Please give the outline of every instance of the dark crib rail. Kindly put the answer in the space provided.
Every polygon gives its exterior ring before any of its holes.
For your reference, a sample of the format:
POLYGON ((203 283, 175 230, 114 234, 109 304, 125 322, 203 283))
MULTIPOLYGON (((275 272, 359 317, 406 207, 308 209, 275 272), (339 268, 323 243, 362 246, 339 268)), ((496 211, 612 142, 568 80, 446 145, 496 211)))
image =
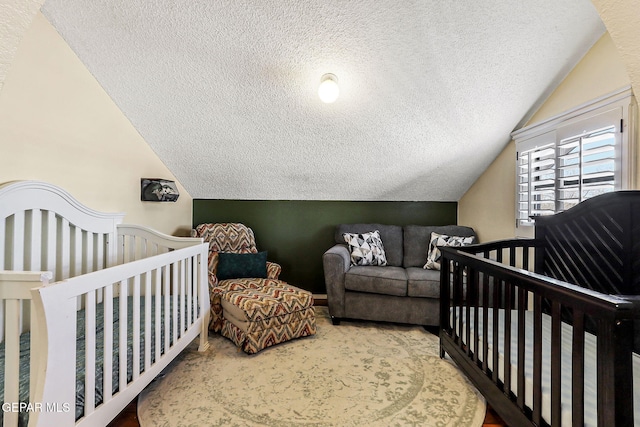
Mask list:
POLYGON ((513 239, 459 248, 442 247, 443 258, 441 276, 441 327, 440 331, 441 355, 446 352, 467 375, 490 403, 509 425, 549 425, 542 419, 542 313, 551 316, 551 426, 561 426, 561 372, 568 367, 561 366, 561 330, 563 311, 572 313, 572 426, 582 426, 584 422, 584 372, 586 319, 592 321, 596 326, 593 332, 597 337, 597 404, 598 426, 633 426, 632 350, 633 346, 633 318, 638 312, 637 305, 629 300, 600 293, 528 271, 537 249, 543 244, 540 240, 513 239), (530 407, 525 404, 525 353, 518 349, 533 348, 533 403, 530 407), (532 308, 534 323, 533 342, 526 342, 524 324, 525 312, 532 308), (500 363, 496 343, 490 370, 488 360, 489 342, 497 343, 502 334, 505 356, 500 363), (480 349, 477 331, 472 335, 469 320, 463 328, 463 314, 476 325, 482 324, 484 338, 480 349), (511 346, 511 320, 518 320, 517 349, 511 346), (499 327, 498 309, 489 313, 489 308, 505 308, 505 327, 499 327), (511 378, 511 355, 517 351, 516 378, 511 378), (492 337, 486 337, 490 322, 493 327, 492 337), (517 394, 511 392, 513 380, 517 382, 517 394), (504 374, 502 381, 498 375, 501 362, 504 374))

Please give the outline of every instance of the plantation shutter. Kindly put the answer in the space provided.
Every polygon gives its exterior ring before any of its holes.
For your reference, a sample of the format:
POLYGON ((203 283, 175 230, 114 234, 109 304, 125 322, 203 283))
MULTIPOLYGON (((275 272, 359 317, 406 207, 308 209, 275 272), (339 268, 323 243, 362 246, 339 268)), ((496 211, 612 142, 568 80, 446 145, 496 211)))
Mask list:
POLYGON ((523 150, 518 152, 517 178, 518 182, 518 192, 517 196, 518 202, 518 225, 530 225, 534 223, 532 217, 553 214, 555 210, 555 171, 555 133, 551 132, 532 140, 526 145, 522 144, 519 148, 523 150))
POLYGON ((537 124, 519 130, 512 133, 516 146, 517 157, 516 168, 516 237, 533 237, 533 227, 527 227, 535 224, 535 217, 564 211, 589 198, 602 194, 622 189, 633 188, 635 175, 635 150, 634 139, 637 110, 634 98, 630 88, 625 88, 587 103, 537 124))
POLYGON ((560 212, 566 210, 582 201, 594 196, 610 192, 620 188, 620 168, 615 165, 620 165, 620 122, 622 118, 622 109, 616 108, 585 120, 580 120, 558 129, 558 141, 556 149, 556 156, 557 182, 556 180, 557 198, 556 211, 560 212))

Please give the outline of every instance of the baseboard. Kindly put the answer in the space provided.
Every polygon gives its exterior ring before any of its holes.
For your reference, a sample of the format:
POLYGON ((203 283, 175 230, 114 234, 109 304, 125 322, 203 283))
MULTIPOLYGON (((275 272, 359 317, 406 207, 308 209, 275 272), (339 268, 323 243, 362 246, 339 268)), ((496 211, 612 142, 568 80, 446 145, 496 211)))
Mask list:
POLYGON ((314 305, 317 306, 327 306, 327 295, 325 294, 313 294, 314 301, 314 305))

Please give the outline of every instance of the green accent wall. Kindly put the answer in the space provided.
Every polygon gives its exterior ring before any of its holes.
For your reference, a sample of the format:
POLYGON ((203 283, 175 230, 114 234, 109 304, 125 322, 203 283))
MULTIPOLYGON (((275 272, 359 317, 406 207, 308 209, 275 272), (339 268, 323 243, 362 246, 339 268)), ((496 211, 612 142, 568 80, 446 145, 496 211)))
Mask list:
POLYGON ((336 225, 343 223, 374 223, 402 225, 448 225, 457 223, 457 202, 386 202, 364 201, 264 201, 242 200, 215 200, 193 199, 193 225, 204 223, 227 222, 240 222, 252 228, 255 233, 258 249, 268 251, 268 260, 279 263, 282 267, 281 279, 301 288, 320 294, 326 293, 322 264, 322 254, 334 244, 334 233, 336 225))

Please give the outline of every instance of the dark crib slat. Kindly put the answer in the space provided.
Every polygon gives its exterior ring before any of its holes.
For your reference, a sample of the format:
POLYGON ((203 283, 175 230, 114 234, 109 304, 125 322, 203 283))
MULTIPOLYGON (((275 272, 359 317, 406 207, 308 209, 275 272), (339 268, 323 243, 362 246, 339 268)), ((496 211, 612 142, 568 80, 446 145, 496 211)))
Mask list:
POLYGON ((483 315, 482 324, 483 338, 482 361, 482 368, 485 374, 488 372, 488 344, 489 340, 488 327, 488 309, 490 305, 489 302, 489 294, 488 275, 484 273, 483 278, 483 298, 482 302, 483 308, 483 315))
MULTIPOLYGON (((451 280, 448 260, 444 260, 441 266, 441 273, 440 312, 440 320, 441 334, 451 335, 452 329, 450 316, 451 300, 450 298, 451 294, 451 280)), ((440 354, 440 358, 444 357, 444 350, 441 345, 440 354)))
POLYGON ((541 415, 542 391, 542 297, 538 295, 534 295, 534 338, 533 347, 534 351, 533 356, 533 400, 532 417, 535 424, 540 425, 542 419, 541 415))
POLYGON ((584 313, 577 309, 573 309, 573 331, 572 354, 572 421, 573 427, 582 427, 584 424, 584 313))
POLYGON ((598 395, 597 409, 598 417, 598 426, 634 426, 633 401, 633 375, 631 351, 633 336, 633 321, 629 319, 622 320, 616 319, 600 319, 598 323, 598 334, 597 353, 598 371, 597 375, 598 395))
POLYGON ((471 309, 472 305, 477 304, 476 299, 476 285, 477 287, 476 273, 472 270, 467 271, 467 286, 465 298, 466 302, 465 304, 466 318, 465 336, 466 350, 466 355, 471 358, 477 351, 477 347, 472 345, 471 328, 471 309), (472 348, 474 349, 472 353, 472 348))
POLYGON ((493 348, 492 357, 492 380, 497 384, 499 380, 498 372, 499 374, 499 312, 502 282, 494 279, 493 299, 492 322, 493 331, 492 332, 492 344, 493 348))
POLYGON ((555 301, 552 303, 551 350, 551 425, 555 426, 559 426, 561 422, 561 361, 561 305, 555 301))
POLYGON ((473 339, 474 347, 474 351, 473 360, 477 363, 479 359, 480 350, 479 347, 479 315, 480 299, 478 290, 479 284, 479 278, 480 276, 478 272, 474 272, 474 278, 476 286, 475 286, 473 291, 475 296, 474 303, 474 310, 473 323, 475 330, 473 339))
POLYGON ((505 302, 506 300, 505 309, 504 334, 504 391, 507 396, 509 396, 511 391, 511 334, 512 296, 512 286, 510 282, 505 282, 505 302))
POLYGON ((453 265, 453 289, 454 323, 453 327, 458 345, 462 348, 464 344, 462 339, 463 335, 462 308, 463 301, 462 294, 462 275, 458 264, 453 265))
POLYGON ((525 347, 525 315, 527 299, 527 291, 522 288, 518 288, 518 325, 518 345, 517 380, 517 403, 519 408, 523 410, 525 406, 524 395, 525 397, 525 347))

